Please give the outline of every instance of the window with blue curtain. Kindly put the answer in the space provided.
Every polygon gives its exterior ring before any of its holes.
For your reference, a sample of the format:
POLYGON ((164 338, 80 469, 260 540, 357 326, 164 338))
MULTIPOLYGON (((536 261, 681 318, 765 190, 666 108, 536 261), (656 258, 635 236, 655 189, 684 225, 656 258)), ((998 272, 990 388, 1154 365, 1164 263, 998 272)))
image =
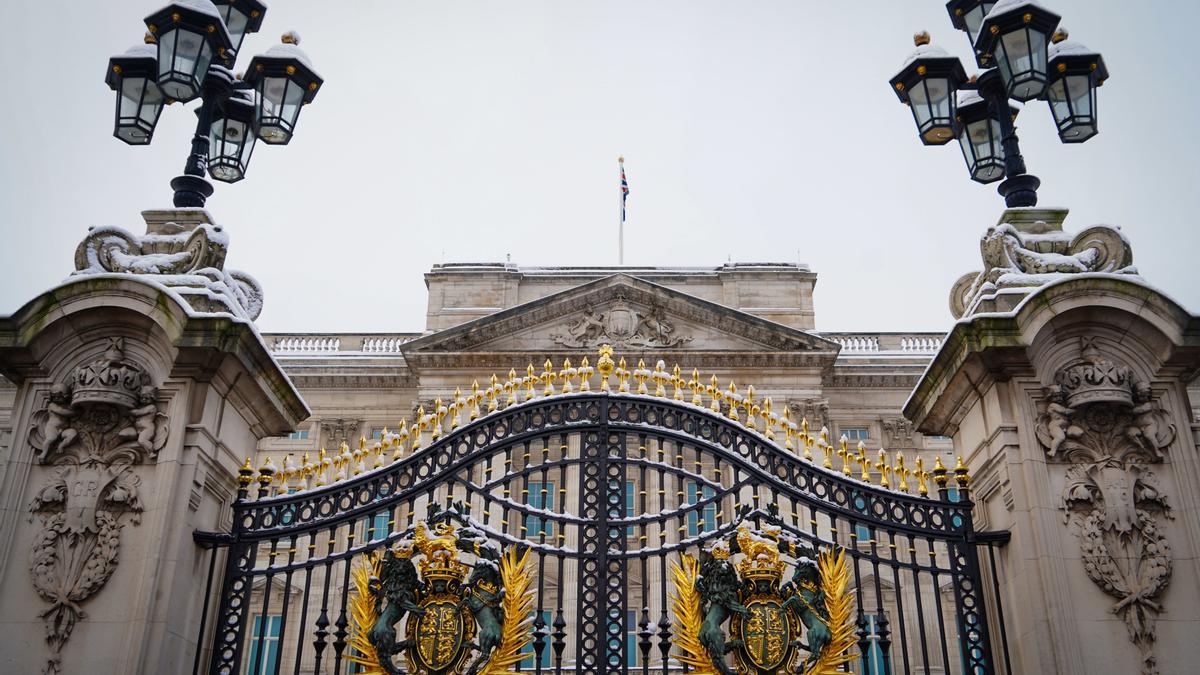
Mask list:
MULTIPOLYGON (((633 480, 627 480, 625 487, 626 492, 625 499, 626 508, 625 512, 626 518, 631 518, 635 516, 635 506, 636 502, 635 497, 636 496, 635 483, 633 480)), ((626 532, 628 538, 636 535, 637 526, 629 525, 626 532)))
MULTIPOLYGON (((701 532, 709 531, 715 529, 717 507, 715 502, 710 502, 700 509, 688 512, 688 537, 695 537, 701 532)), ((713 488, 707 486, 699 487, 695 481, 687 480, 684 488, 687 504, 694 505, 704 501, 713 499, 716 494, 713 488)))
POLYGON ((385 538, 388 534, 388 524, 390 520, 390 512, 386 510, 364 518, 364 529, 363 538, 369 541, 377 541, 385 538))
MULTIPOLYGON (((529 481, 527 485, 528 494, 525 503, 531 507, 540 509, 553 510, 554 506, 554 496, 555 484, 550 481, 529 481)), ((553 531, 553 524, 545 518, 533 515, 526 515, 525 520, 526 536, 534 540, 544 533, 548 541, 552 539, 553 531)))
POLYGON ((627 653, 626 662, 626 666, 634 666, 638 664, 639 653, 638 649, 637 622, 638 612, 634 611, 628 611, 626 621, 626 649, 627 653))
MULTIPOLYGON (((856 541, 860 543, 867 542, 872 538, 870 528, 865 525, 857 522, 855 526, 856 541)), ((867 500, 861 494, 854 497, 854 509, 860 513, 868 514, 867 500)))
MULTIPOLYGON (((519 662, 519 669, 523 671, 532 671, 536 669, 537 654, 532 640, 520 651, 527 656, 519 662)), ((544 673, 551 667, 553 648, 551 644, 551 639, 548 634, 540 659, 541 667, 544 673)), ((542 622, 547 626, 546 630, 551 631, 551 612, 544 609, 541 613, 542 622)), ((530 490, 532 496, 532 486, 530 490)), ((533 639, 536 640, 536 634, 533 639)))
POLYGON ((274 675, 279 658, 281 615, 268 615, 264 623, 262 615, 255 615, 252 623, 251 640, 247 647, 247 666, 246 675, 274 675))
POLYGON ((868 614, 864 616, 866 621, 866 639, 869 645, 864 661, 865 665, 864 675, 883 675, 889 672, 886 660, 887 656, 884 652, 880 643, 881 637, 878 630, 878 626, 880 622, 880 615, 868 614))

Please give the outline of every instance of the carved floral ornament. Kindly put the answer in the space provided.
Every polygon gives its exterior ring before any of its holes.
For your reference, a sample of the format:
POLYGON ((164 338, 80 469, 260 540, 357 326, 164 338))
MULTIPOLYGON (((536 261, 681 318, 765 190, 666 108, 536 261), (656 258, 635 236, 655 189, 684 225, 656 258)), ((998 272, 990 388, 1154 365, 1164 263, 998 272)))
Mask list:
POLYGON ((1162 462, 1176 435, 1176 427, 1154 398, 1149 383, 1136 380, 1128 367, 1103 356, 1094 338, 1083 338, 1080 357, 1057 371, 1054 384, 1045 389, 1044 409, 1036 425, 1037 436, 1051 460, 1066 463, 1065 482, 1059 505, 1067 521, 1079 536, 1083 564, 1088 577, 1106 593, 1117 599, 1111 610, 1124 619, 1130 639, 1140 649, 1143 675, 1158 673, 1153 652, 1156 616, 1163 610, 1159 599, 1171 577, 1172 565, 1170 545, 1161 528, 1160 518, 1172 519, 1170 504, 1150 466, 1162 462))
POLYGON ((654 306, 645 311, 634 310, 622 296, 618 296, 616 302, 605 312, 599 312, 589 308, 584 310, 579 318, 566 324, 565 333, 550 335, 555 343, 568 347, 594 347, 604 344, 630 348, 666 348, 679 347, 692 341, 693 337, 680 334, 674 325, 666 320, 662 307, 654 306))
POLYGON ((77 622, 86 616, 80 605, 105 584, 116 568, 123 517, 136 526, 140 518, 139 478, 131 471, 134 465, 154 460, 168 437, 167 416, 158 410, 157 391, 144 368, 125 357, 123 339, 113 337, 100 357, 76 367, 64 381, 52 387, 47 405, 33 415, 29 437, 37 463, 50 467, 50 474, 29 503, 30 521, 36 516, 41 525, 34 536, 30 560, 34 589, 51 606, 42 613, 50 652, 44 674, 61 673, 61 651, 77 622))

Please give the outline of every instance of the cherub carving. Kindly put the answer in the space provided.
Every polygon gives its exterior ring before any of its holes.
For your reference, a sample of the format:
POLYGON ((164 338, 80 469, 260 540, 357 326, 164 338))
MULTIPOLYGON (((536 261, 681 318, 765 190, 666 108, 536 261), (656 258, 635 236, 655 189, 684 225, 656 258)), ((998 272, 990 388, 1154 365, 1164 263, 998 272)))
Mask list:
POLYGON ((132 426, 126 428, 121 431, 121 437, 125 439, 136 439, 137 444, 144 450, 149 453, 157 452, 162 446, 166 438, 166 415, 158 411, 156 401, 156 389, 151 386, 144 386, 139 392, 139 407, 132 409, 129 414, 132 419, 132 426))
POLYGON ((1079 438, 1084 431, 1071 423, 1071 417, 1074 413, 1074 409, 1065 406, 1065 394, 1060 385, 1052 385, 1044 389, 1046 400, 1046 411, 1040 416, 1036 429, 1036 433, 1040 442, 1048 448, 1048 456, 1053 458, 1062 444, 1069 439, 1079 438))
POLYGON ((1130 411, 1134 419, 1125 432, 1126 438, 1138 448, 1144 450, 1157 459, 1163 459, 1163 449, 1173 441, 1176 433, 1176 427, 1168 421, 1169 417, 1153 399, 1153 392, 1148 382, 1136 382, 1133 388, 1134 407, 1130 411))
POLYGON ((70 393, 67 387, 62 383, 53 385, 41 424, 41 436, 40 455, 44 458, 48 457, 61 447, 65 448, 71 445, 77 438, 77 431, 69 426, 71 421, 77 414, 69 405, 70 399, 70 393))

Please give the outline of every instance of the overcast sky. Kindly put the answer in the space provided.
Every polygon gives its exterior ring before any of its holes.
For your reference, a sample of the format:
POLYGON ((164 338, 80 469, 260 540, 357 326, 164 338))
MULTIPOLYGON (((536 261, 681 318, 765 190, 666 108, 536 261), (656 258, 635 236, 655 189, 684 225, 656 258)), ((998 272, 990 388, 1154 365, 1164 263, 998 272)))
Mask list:
MULTIPOLYGON (((714 265, 734 261, 802 261, 819 274, 816 304, 818 330, 946 330, 948 288, 963 272, 979 268, 978 239, 1004 208, 994 188, 969 182, 958 145, 927 149, 886 82, 913 48, 911 33, 927 28, 937 44, 968 60, 966 37, 950 27, 942 0, 774 1, 631 0, 389 1, 271 0, 262 32, 248 38, 237 70, 292 28, 326 82, 315 102, 305 108, 289 147, 258 145, 244 182, 218 185, 207 207, 232 236, 227 266, 255 275, 265 287, 264 331, 410 331, 423 329, 426 297, 422 274, 435 262, 511 260, 524 265, 608 265, 616 263, 618 155, 625 154, 630 188, 625 261, 635 265, 714 265)), ((128 147, 111 136, 114 96, 103 83, 107 58, 139 42, 154 0, 11 0, 5 5, 0 150, 0 313, 8 313, 70 274, 74 249, 90 225, 117 225, 141 234, 141 209, 170 206, 169 180, 183 168, 195 119, 188 105, 166 108, 150 147, 128 147)), ((1112 77, 1099 92, 1100 134, 1082 146, 1058 144, 1045 102, 1030 102, 1017 119, 1028 170, 1042 178, 1041 204, 1069 207, 1068 231, 1099 223, 1119 224, 1133 243, 1136 264, 1148 281, 1200 312, 1198 115, 1194 37, 1200 5, 1192 1, 1047 0, 1076 40, 1102 52, 1112 77)))

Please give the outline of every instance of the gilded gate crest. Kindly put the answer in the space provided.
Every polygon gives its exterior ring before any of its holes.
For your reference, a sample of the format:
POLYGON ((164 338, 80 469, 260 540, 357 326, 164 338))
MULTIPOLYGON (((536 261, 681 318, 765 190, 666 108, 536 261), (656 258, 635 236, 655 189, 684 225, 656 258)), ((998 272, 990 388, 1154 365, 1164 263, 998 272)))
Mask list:
POLYGON ((824 550, 813 559, 810 551, 782 538, 778 528, 755 530, 743 523, 731 537, 715 541, 701 551, 699 561, 685 553, 673 570, 675 589, 674 607, 678 659, 690 667, 696 675, 762 675, 778 673, 802 673, 812 675, 832 673, 855 657, 848 651, 856 640, 852 620, 852 599, 847 590, 850 572, 842 550, 824 550), (798 558, 791 581, 781 584, 787 565, 781 555, 781 547, 798 558), (725 656, 733 653, 735 668, 726 663, 725 656))
POLYGON ((520 553, 512 546, 504 552, 454 510, 442 511, 434 507, 428 520, 417 522, 408 535, 394 546, 371 554, 353 572, 355 594, 351 601, 353 632, 349 642, 356 652, 347 657, 371 675, 397 675, 401 672, 393 658, 401 654, 407 661, 407 671, 440 675, 488 675, 507 671, 525 655, 520 652, 532 639, 532 572, 528 564, 528 550, 520 553), (404 618, 403 639, 398 639, 398 624, 404 618), (464 553, 474 558, 473 564, 462 560, 464 553))

